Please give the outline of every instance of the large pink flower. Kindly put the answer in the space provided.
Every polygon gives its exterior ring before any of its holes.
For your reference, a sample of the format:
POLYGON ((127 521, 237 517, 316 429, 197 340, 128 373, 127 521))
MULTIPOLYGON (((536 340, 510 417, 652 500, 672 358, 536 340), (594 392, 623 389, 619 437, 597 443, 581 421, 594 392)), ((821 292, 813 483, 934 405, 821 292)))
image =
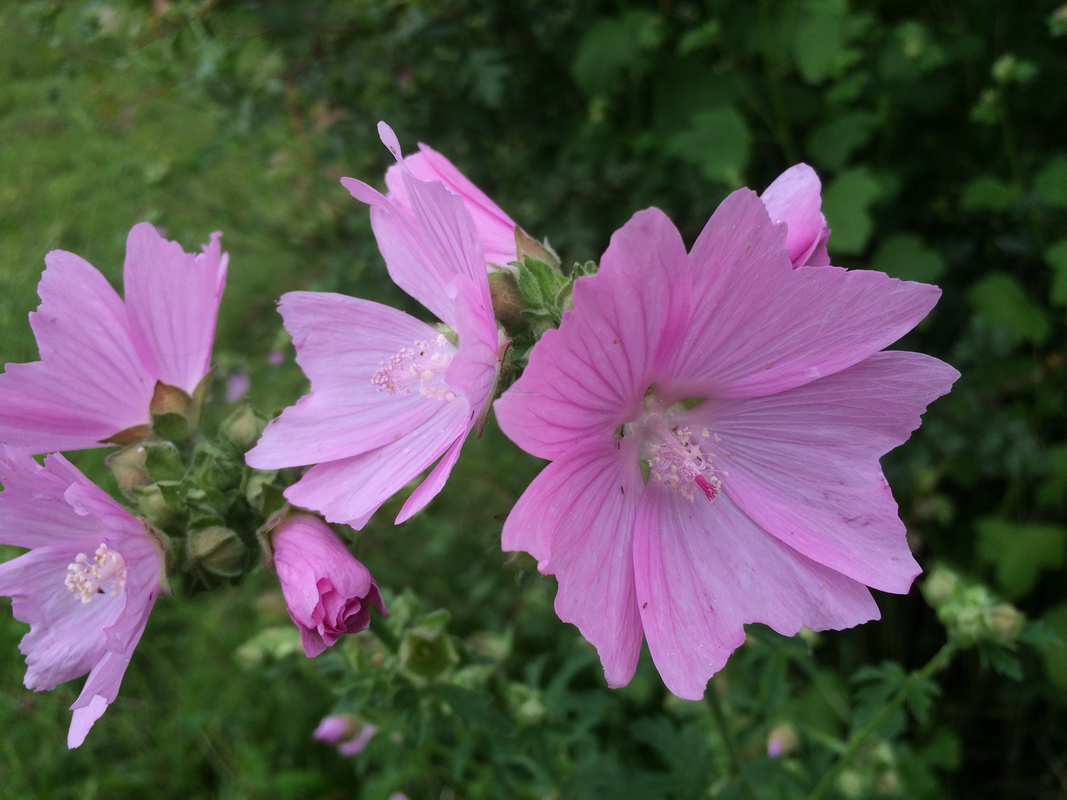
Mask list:
POLYGON ((815 171, 809 165, 801 163, 789 168, 771 183, 760 197, 773 223, 783 222, 787 225, 786 245, 793 266, 825 266, 830 264, 827 247, 830 230, 821 211, 821 183, 815 171))
POLYGON ((31 549, 27 553, 0 565, 0 595, 11 596, 14 617, 30 625, 30 630, 19 647, 27 660, 26 687, 44 691, 89 672, 81 694, 71 707, 74 713, 68 737, 68 747, 78 747, 94 723, 116 697, 126 668, 142 634, 155 601, 164 588, 164 555, 158 542, 147 531, 143 520, 135 519, 59 454, 48 455, 42 467, 29 454, 0 445, 0 544, 31 549))
POLYGON ((63 251, 50 251, 38 291, 43 303, 29 317, 42 360, 24 364, 8 364, 0 379, 0 441, 37 452, 96 447, 120 432, 151 422, 149 407, 158 382, 179 388, 191 396, 209 370, 217 312, 225 281, 227 256, 220 251, 217 232, 199 255, 186 254, 177 243, 164 240, 150 223, 139 223, 129 232, 124 269, 125 304, 101 273, 79 256, 63 251))
POLYGON ((403 163, 394 165, 387 170, 386 179, 389 200, 411 212, 412 208, 405 184, 404 174, 405 170, 417 180, 441 182, 463 200, 471 216, 482 244, 485 259, 490 265, 504 266, 516 260, 516 223, 445 157, 420 142, 420 151, 403 159, 403 163))
POLYGON ((318 517, 306 514, 296 514, 283 521, 271 535, 274 562, 290 616, 299 629, 307 657, 315 657, 336 642, 340 635, 364 630, 370 623, 370 608, 374 605, 383 616, 387 612, 378 587, 367 568, 354 557, 330 528, 318 517))
POLYGON ((668 689, 684 698, 701 698, 708 680, 743 641, 745 623, 765 623, 783 634, 849 627, 879 616, 867 586, 902 594, 920 571, 909 551, 893 497, 879 467, 879 457, 908 438, 927 403, 946 392, 959 373, 939 360, 911 352, 879 352, 921 321, 941 294, 936 287, 894 280, 879 272, 792 266, 785 225, 772 224, 763 202, 752 192, 740 189, 717 209, 688 256, 678 231, 657 208, 639 212, 613 236, 598 273, 574 283, 574 308, 535 347, 524 375, 494 406, 504 433, 529 453, 552 461, 519 499, 503 529, 503 548, 534 554, 542 571, 558 577, 556 611, 597 646, 610 686, 626 685, 635 670, 643 636, 668 689))
MULTIPOLYGON (((297 350, 297 360, 311 381, 311 392, 269 425, 257 446, 247 454, 247 464, 263 469, 315 464, 285 495, 295 505, 320 511, 330 522, 346 523, 360 529, 384 502, 438 460, 437 465, 406 501, 395 521, 402 522, 423 507, 440 491, 459 455, 465 437, 484 417, 497 374, 498 333, 489 295, 488 278, 476 228, 461 198, 436 181, 420 181, 405 171, 403 178, 411 211, 355 179, 342 180, 356 198, 371 205, 371 223, 392 279, 448 326, 458 338, 458 346, 436 328, 405 313, 377 303, 336 294, 297 292, 282 296, 279 307, 297 350)), ((384 141, 399 158, 400 147, 388 126, 380 126, 384 141)))

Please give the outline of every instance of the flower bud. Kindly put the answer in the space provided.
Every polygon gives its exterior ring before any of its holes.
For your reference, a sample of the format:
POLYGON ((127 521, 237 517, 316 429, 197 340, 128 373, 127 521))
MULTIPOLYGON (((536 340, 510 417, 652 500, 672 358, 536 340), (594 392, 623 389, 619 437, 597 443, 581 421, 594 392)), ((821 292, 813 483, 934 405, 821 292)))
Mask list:
POLYGON ((407 631, 403 636, 399 650, 400 664, 401 670, 418 683, 432 682, 444 678, 453 668, 459 659, 451 640, 443 626, 417 626, 407 631))
POLYGON ((273 551, 273 562, 280 581, 290 617, 299 628, 306 655, 311 658, 319 655, 345 633, 354 633, 367 628, 370 622, 370 607, 375 606, 382 615, 388 614, 376 583, 368 570, 356 560, 333 531, 320 518, 307 514, 295 514, 285 519, 269 534, 273 551))
POLYGON ((247 404, 242 404, 221 424, 221 432, 243 451, 250 449, 256 442, 268 423, 261 417, 247 404))
POLYGON ((135 489, 153 483, 146 467, 147 454, 144 447, 139 444, 130 444, 107 456, 106 463, 114 475, 120 489, 130 500, 135 501, 139 498, 135 489))
POLYGON ((353 733, 355 721, 350 715, 345 714, 341 715, 330 715, 322 719, 312 736, 317 740, 329 743, 336 743, 353 733))
POLYGON ((775 758, 792 752, 798 744, 798 737, 794 727, 786 722, 775 726, 768 734, 767 751, 768 757, 775 758))
POLYGON ((996 640, 1005 644, 1016 641, 1025 618, 1024 614, 1010 604, 1002 603, 993 607, 990 612, 991 623, 996 640))
POLYGON ((213 526, 205 528, 191 530, 186 540, 186 553, 190 568, 203 583, 213 586, 216 578, 236 578, 242 574, 245 567, 247 549, 241 539, 233 530, 220 526, 213 526))

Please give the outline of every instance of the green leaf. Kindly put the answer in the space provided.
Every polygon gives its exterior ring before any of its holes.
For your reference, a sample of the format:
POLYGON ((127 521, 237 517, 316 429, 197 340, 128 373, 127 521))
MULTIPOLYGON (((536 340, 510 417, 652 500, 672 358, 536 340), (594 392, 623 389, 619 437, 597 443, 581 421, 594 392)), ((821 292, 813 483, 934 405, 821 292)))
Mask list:
POLYGON ((1044 250, 1043 257, 1052 269, 1053 276, 1050 288, 1049 297, 1051 303, 1062 306, 1067 306, 1067 238, 1056 241, 1044 250))
POLYGON ((989 518, 978 521, 977 527, 979 535, 978 550, 979 556, 993 565, 998 586, 1011 599, 1022 597, 1032 590, 1041 572, 1047 569, 1055 569, 1063 566, 1067 552, 1067 527, 1050 524, 1024 524, 989 518))
POLYGON ((848 7, 844 3, 824 1, 810 4, 812 11, 803 17, 795 29, 792 46, 794 60, 802 78, 809 84, 820 84, 829 77, 835 77, 840 73, 846 44, 846 31, 843 19, 848 7))
POLYGON ((191 435, 191 430, 188 419, 182 414, 177 412, 165 412, 152 415, 152 430, 154 434, 162 439, 179 444, 187 443, 191 435))
POLYGON ((177 447, 169 441, 147 444, 143 446, 146 452, 145 468, 154 482, 179 480, 185 475, 186 469, 182 462, 181 455, 177 447))
POLYGON ((996 272, 985 276, 968 291, 968 300, 978 315, 991 325, 1005 330, 1017 341, 1026 341, 1036 345, 1042 344, 1047 338, 1050 327, 1043 310, 1029 299, 1016 279, 1008 274, 996 272))
POLYGON ((879 118, 877 114, 866 111, 857 111, 839 116, 813 130, 807 142, 811 154, 816 163, 832 171, 837 171, 843 168, 856 150, 866 145, 878 126, 879 118))
POLYGON ((1034 183, 1034 191, 1043 202, 1049 205, 1062 208, 1067 208, 1067 157, 1061 154, 1050 161, 1036 177, 1034 183))
POLYGON ((434 691, 449 705, 459 718, 472 727, 481 728, 495 736, 508 736, 513 733, 514 727, 508 718, 491 707, 492 697, 487 693, 472 690, 452 684, 439 684, 434 691))
POLYGON ((1018 187, 991 175, 982 175, 969 182, 964 189, 961 201, 962 208, 971 211, 985 211, 1000 212, 1008 210, 1022 199, 1022 194, 1018 187))
POLYGON ((580 89, 588 96, 607 94, 617 87, 620 77, 627 71, 640 74, 647 68, 650 52, 658 48, 663 36, 662 26, 658 16, 646 10, 631 10, 619 16, 597 21, 583 36, 572 64, 572 73, 580 89))
POLYGON ((842 255, 856 255, 862 253, 866 247, 873 225, 869 207, 885 194, 885 187, 865 165, 842 173, 826 188, 823 197, 823 211, 833 232, 832 247, 835 252, 842 255))
POLYGON ((696 112, 692 117, 689 128, 667 138, 667 150, 674 156, 698 168, 702 176, 712 181, 738 182, 749 156, 750 136, 743 117, 731 105, 696 112))
POLYGON ((909 281, 936 282, 944 272, 945 264, 940 255, 934 250, 926 246, 920 237, 908 234, 898 234, 885 240, 875 252, 869 265, 871 269, 884 272, 895 278, 909 281))
POLYGON ((516 280, 519 290, 530 309, 543 309, 545 305, 545 298, 541 291, 541 282, 530 268, 530 262, 526 260, 521 263, 517 262, 516 280))

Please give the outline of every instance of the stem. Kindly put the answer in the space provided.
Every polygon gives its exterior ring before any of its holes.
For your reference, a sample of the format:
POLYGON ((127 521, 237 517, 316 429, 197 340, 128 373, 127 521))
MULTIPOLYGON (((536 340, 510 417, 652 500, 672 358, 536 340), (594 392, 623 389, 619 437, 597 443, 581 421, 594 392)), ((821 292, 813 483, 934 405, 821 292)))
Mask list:
POLYGON ((807 800, 819 800, 823 798, 842 772, 853 760, 867 739, 883 725, 903 704, 907 696, 908 685, 915 680, 926 680, 945 665, 955 652, 957 645, 950 639, 931 659, 926 665, 910 674, 904 684, 886 704, 882 711, 861 728, 853 733, 844 751, 824 775, 809 796, 807 800))
POLYGON ((728 760, 732 770, 737 776, 743 793, 751 800, 759 800, 758 795, 753 785, 749 781, 743 769, 743 763, 737 745, 725 716, 717 690, 717 684, 714 680, 705 695, 725 748, 728 760))

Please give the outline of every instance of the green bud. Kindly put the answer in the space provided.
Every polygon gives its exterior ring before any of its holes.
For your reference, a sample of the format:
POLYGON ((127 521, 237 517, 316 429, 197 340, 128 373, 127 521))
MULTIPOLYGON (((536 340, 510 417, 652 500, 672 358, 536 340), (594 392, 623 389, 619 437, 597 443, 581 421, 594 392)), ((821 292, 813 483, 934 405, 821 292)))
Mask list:
POLYGON ((404 633, 399 650, 400 668, 410 679, 419 684, 440 680, 447 676, 459 660, 451 639, 442 626, 417 626, 404 633))
POLYGON ((147 485, 139 487, 135 490, 136 500, 144 517, 153 525, 162 528, 168 528, 178 517, 168 503, 160 484, 152 483, 147 485))
POLYGON ((555 272, 559 272, 560 261, 559 257, 547 241, 540 242, 530 237, 516 226, 515 232, 516 252, 516 261, 523 262, 526 256, 548 265, 555 272))
POLYGON ((944 605, 956 592, 960 584, 958 575, 950 569, 941 565, 936 565, 929 573, 922 586, 922 592, 930 605, 936 609, 944 605))
POLYGON ((191 530, 186 540, 186 553, 190 570, 205 584, 212 585, 219 578, 229 579, 238 577, 243 573, 246 561, 246 547, 237 534, 231 529, 220 526, 212 526, 205 528, 191 530))
POLYGON ((501 271, 492 273, 488 277, 492 305, 496 319, 509 330, 520 324, 522 320, 521 313, 527 306, 513 273, 501 271))
POLYGON ((1009 603, 1002 603, 993 607, 990 612, 990 619, 996 640, 1005 644, 1016 641, 1025 619, 1025 615, 1009 603))
POLYGON ((106 463, 114 475, 120 489, 130 500, 137 501, 138 497, 136 489, 152 482, 146 467, 147 454, 145 448, 139 444, 130 444, 111 454, 106 458, 106 463))
POLYGON ((242 404, 221 424, 221 432, 243 452, 251 448, 259 438, 267 424, 266 420, 261 417, 247 404, 242 404))

